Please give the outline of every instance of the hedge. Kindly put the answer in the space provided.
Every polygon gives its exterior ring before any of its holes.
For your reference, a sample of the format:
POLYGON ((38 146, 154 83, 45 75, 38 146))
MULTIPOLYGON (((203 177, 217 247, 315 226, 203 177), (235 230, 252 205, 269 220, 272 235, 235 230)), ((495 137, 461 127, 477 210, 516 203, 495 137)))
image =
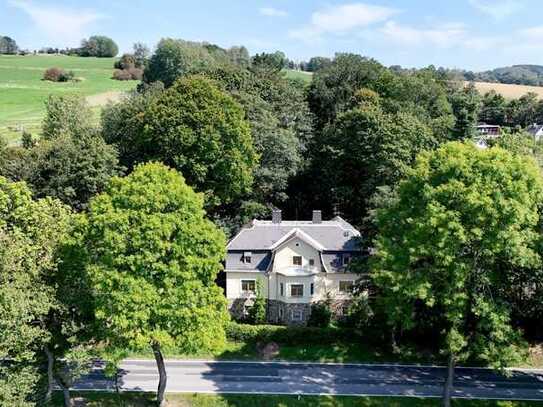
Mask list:
POLYGON ((356 333, 351 329, 331 327, 324 328, 312 327, 293 327, 270 325, 255 325, 241 324, 234 322, 230 322, 226 329, 227 338, 232 341, 239 342, 275 342, 285 345, 294 345, 303 343, 308 344, 332 344, 338 342, 356 342, 359 338, 356 333))

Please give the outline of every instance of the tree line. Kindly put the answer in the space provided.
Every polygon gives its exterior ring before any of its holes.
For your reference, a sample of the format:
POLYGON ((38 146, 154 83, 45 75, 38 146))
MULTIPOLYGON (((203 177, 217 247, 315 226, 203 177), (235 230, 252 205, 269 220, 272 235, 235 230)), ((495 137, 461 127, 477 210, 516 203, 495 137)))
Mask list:
MULTIPOLYGON (((489 150, 479 150, 471 143, 481 111, 489 108, 474 88, 453 80, 432 67, 411 72, 392 70, 372 59, 353 54, 338 54, 315 73, 310 84, 286 78, 280 53, 249 55, 244 47, 221 48, 215 45, 163 38, 150 56, 142 51, 143 82, 119 102, 104 107, 98 124, 84 99, 74 96, 52 96, 48 99, 40 139, 25 133, 20 146, 0 145, 0 238, 7 243, 0 248, 0 359, 0 394, 5 405, 33 405, 49 397, 55 379, 65 391, 66 403, 70 403, 69 386, 97 352, 115 363, 130 349, 152 348, 160 374, 158 401, 162 403, 166 384, 163 350, 173 345, 187 353, 220 348, 224 343, 224 325, 228 319, 224 297, 214 281, 220 269, 227 239, 254 217, 267 217, 271 208, 280 207, 289 218, 306 219, 314 208, 322 209, 325 216, 340 214, 363 231, 362 249, 369 255, 351 265, 353 270, 369 276, 376 299, 365 298, 367 278, 361 279, 359 296, 349 313, 354 328, 371 329, 395 350, 415 338, 448 356, 451 375, 456 363, 471 360, 500 368, 522 357, 533 328, 541 323, 541 202, 540 145, 518 128, 507 129, 489 150)), ((261 306, 254 319, 262 320, 261 306)), ((133 55, 120 61, 134 63, 133 55)))

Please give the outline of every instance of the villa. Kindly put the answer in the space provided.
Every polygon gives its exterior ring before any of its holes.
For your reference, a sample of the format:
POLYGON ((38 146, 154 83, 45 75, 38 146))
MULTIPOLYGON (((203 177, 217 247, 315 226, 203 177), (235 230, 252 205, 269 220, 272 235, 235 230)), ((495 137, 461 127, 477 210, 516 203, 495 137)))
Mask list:
POLYGON ((322 220, 321 211, 313 211, 312 221, 283 221, 280 210, 274 210, 271 221, 253 220, 249 227, 245 227, 228 243, 226 263, 226 294, 231 312, 234 317, 242 318, 252 304, 258 288, 267 301, 267 317, 269 322, 285 324, 303 324, 307 322, 313 303, 330 299, 334 315, 339 316, 344 314, 352 298, 352 293, 355 283, 359 276, 348 271, 348 266, 353 257, 360 255, 360 232, 339 216, 327 221, 322 220))

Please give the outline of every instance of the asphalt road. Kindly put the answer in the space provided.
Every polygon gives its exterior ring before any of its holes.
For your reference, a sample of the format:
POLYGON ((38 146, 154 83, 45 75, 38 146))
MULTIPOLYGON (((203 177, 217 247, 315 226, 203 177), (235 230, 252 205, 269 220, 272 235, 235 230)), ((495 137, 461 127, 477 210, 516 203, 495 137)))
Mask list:
MULTIPOLYGON (((372 395, 440 397, 446 369, 438 367, 391 365, 333 364, 262 362, 231 362, 177 361, 171 360, 167 362, 168 381, 167 392, 214 393, 310 394, 347 395, 372 395)), ((454 396, 466 398, 485 398, 525 400, 543 400, 543 370, 514 370, 509 377, 501 376, 487 369, 457 368, 454 383, 454 396)), ((117 380, 104 378, 102 365, 97 364, 91 373, 76 383, 75 390, 112 390, 116 388, 126 391, 156 391, 158 375, 154 360, 127 360, 122 363, 117 380)))

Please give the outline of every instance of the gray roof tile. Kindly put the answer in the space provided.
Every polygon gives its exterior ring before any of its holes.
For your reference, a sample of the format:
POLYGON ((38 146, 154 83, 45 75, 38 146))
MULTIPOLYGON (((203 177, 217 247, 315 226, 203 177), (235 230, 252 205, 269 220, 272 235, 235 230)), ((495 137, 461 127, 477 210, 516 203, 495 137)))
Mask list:
POLYGON ((360 234, 354 227, 340 217, 337 217, 329 221, 323 221, 319 224, 315 224, 310 221, 283 221, 279 224, 275 224, 270 221, 262 221, 254 220, 251 226, 242 229, 228 244, 228 250, 268 250, 279 240, 295 228, 299 229, 321 244, 326 250, 333 251, 354 251, 359 250, 358 245, 360 234))

